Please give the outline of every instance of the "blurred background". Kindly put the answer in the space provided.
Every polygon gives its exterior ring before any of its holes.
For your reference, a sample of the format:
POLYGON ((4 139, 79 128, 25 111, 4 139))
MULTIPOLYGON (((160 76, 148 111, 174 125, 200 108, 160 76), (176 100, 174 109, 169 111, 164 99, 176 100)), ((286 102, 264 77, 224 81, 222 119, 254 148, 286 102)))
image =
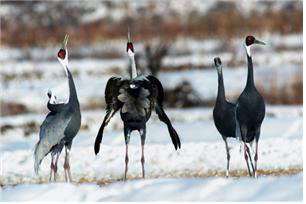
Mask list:
MULTIPOLYGON (((82 110, 90 111, 104 108, 104 91, 107 80, 113 75, 128 76, 128 62, 126 51, 127 30, 130 29, 135 48, 138 72, 153 74, 161 80, 166 93, 165 106, 169 108, 213 107, 217 93, 217 74, 212 59, 217 56, 221 57, 223 63, 226 94, 231 101, 235 101, 245 86, 247 74, 246 54, 243 45, 245 37, 250 34, 265 42, 266 46, 256 46, 252 48, 256 86, 264 97, 267 104, 302 104, 302 61, 302 14, 302 1, 207 1, 197 0, 193 1, 183 0, 155 1, 144 0, 132 1, 93 1, 24 1, 1 1, 0 13, 1 25, 0 75, 1 79, 1 116, 7 116, 28 113, 47 113, 47 92, 50 88, 61 102, 68 97, 68 88, 64 72, 56 57, 57 52, 66 33, 71 36, 68 43, 70 66, 75 81, 82 110)), ((26 124, 30 133, 38 131, 39 123, 26 124)), ((11 128, 3 123, 0 128, 2 133, 11 128)))

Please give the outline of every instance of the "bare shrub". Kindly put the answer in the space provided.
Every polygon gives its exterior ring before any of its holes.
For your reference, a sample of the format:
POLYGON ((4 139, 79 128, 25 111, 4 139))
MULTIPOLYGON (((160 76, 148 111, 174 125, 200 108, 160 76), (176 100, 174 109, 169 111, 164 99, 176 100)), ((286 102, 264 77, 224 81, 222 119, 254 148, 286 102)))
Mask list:
POLYGON ((1 116, 14 115, 22 113, 28 113, 29 111, 25 105, 13 102, 8 102, 0 101, 1 109, 0 114, 1 116))
POLYGON ((162 70, 163 66, 162 65, 162 61, 166 56, 169 52, 171 45, 172 44, 160 41, 156 43, 146 43, 144 47, 144 52, 142 55, 138 53, 136 53, 135 58, 137 68, 142 72, 146 72, 148 71, 151 75, 156 76, 157 76, 158 72, 162 70))
POLYGON ((211 105, 212 102, 203 101, 198 95, 198 94, 193 88, 189 81, 182 81, 180 84, 173 89, 170 89, 164 90, 165 94, 165 105, 169 106, 170 107, 175 107, 184 108, 197 106, 206 105, 211 105))
POLYGON ((277 80, 278 80, 276 77, 272 78, 271 84, 271 88, 267 89, 261 86, 258 87, 258 89, 263 96, 266 102, 266 103, 273 104, 303 104, 303 79, 302 79, 300 74, 297 73, 294 77, 293 82, 289 85, 278 86, 277 84, 277 80))

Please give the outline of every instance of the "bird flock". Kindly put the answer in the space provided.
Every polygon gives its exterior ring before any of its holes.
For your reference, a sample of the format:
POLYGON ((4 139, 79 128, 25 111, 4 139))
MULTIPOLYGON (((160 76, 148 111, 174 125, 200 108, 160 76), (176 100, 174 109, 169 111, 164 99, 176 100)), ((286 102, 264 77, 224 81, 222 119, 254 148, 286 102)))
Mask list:
MULTIPOLYGON (((97 156, 99 152, 104 129, 108 124, 113 116, 119 111, 123 124, 123 128, 125 143, 125 163, 124 180, 127 179, 129 157, 128 152, 130 137, 132 131, 138 131, 141 139, 141 154, 142 176, 145 179, 145 161, 144 150, 146 135, 146 124, 154 110, 160 120, 167 125, 169 134, 175 149, 181 148, 181 143, 180 138, 167 115, 163 107, 164 93, 162 84, 157 78, 151 75, 143 74, 138 74, 134 56, 135 55, 134 48, 129 31, 126 49, 130 64, 129 77, 124 77, 114 76, 109 79, 105 88, 105 92, 106 114, 100 127, 97 134, 94 145, 94 152, 97 156)), ((260 134, 260 130, 265 114, 265 105, 264 100, 256 88, 254 82, 253 66, 251 52, 251 46, 255 44, 266 44, 251 36, 247 36, 243 45, 247 54, 248 69, 247 82, 243 91, 235 103, 226 100, 222 69, 222 63, 219 57, 214 58, 214 62, 218 77, 218 91, 213 113, 214 124, 222 137, 225 143, 227 163, 226 168, 226 177, 229 177, 230 155, 227 139, 230 137, 239 139, 244 149, 243 153, 247 166, 248 172, 250 177, 257 177, 258 145, 260 134), (255 155, 252 156, 250 149, 255 143, 255 155)), ((40 165, 43 159, 51 152, 50 176, 49 181, 55 181, 58 179, 57 172, 57 163, 62 150, 65 146, 65 159, 64 163, 65 181, 70 182, 72 181, 69 162, 69 157, 73 139, 77 134, 81 125, 81 113, 77 93, 72 74, 69 69, 67 43, 70 36, 66 35, 60 49, 57 54, 57 58, 64 69, 68 81, 69 91, 69 99, 64 103, 60 103, 56 101, 56 96, 49 90, 47 94, 49 99, 47 106, 49 112, 40 127, 39 136, 39 140, 35 146, 34 157, 34 171, 38 175, 40 165)))

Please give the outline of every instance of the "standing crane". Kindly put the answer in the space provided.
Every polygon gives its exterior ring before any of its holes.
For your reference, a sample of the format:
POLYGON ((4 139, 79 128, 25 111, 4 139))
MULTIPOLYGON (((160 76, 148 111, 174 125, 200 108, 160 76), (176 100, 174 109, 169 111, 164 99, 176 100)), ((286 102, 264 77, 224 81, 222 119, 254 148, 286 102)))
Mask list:
POLYGON ((221 135, 225 143, 226 152, 227 156, 227 164, 226 177, 230 176, 229 175, 229 170, 230 156, 229 149, 227 141, 227 138, 232 137, 236 138, 236 131, 235 110, 235 104, 231 103, 226 100, 224 86, 222 68, 222 63, 220 57, 215 57, 214 60, 215 66, 217 70, 218 78, 218 93, 215 105, 213 111, 213 117, 215 125, 217 129, 221 135))
POLYGON ((260 131, 261 125, 265 116, 265 103, 263 98, 256 88, 254 82, 253 70, 253 66, 251 54, 251 46, 255 44, 264 45, 266 44, 256 39, 252 36, 246 36, 244 47, 247 55, 248 67, 248 71, 247 82, 245 87, 243 91, 239 97, 237 101, 236 108, 236 125, 241 134, 240 137, 244 145, 244 155, 248 169, 249 175, 256 177, 257 164, 258 156, 258 143, 260 135, 260 131), (253 164, 250 151, 246 143, 252 144, 255 140, 255 154, 254 158, 255 168, 253 164), (250 159, 251 167, 252 165, 253 174, 251 173, 249 165, 248 158, 250 159))
POLYGON ((75 86, 72 75, 68 67, 68 51, 67 49, 68 35, 66 35, 61 49, 58 52, 57 57, 59 61, 63 67, 66 75, 68 79, 69 91, 69 97, 68 102, 64 103, 55 103, 55 94, 54 96, 50 90, 48 93, 49 101, 47 105, 50 112, 48 114, 40 127, 39 140, 35 147, 34 156, 35 160, 34 167, 35 173, 38 174, 40 165, 43 159, 47 154, 51 153, 51 159, 50 174, 49 181, 52 181, 52 174, 55 182, 57 178, 57 165, 60 153, 65 145, 65 159, 64 163, 65 181, 72 181, 71 176, 69 160, 69 157, 73 139, 79 131, 81 123, 81 116, 79 103, 75 86))
POLYGON ((129 159, 128 154, 128 147, 130 139, 130 135, 132 131, 136 130, 140 133, 141 141, 141 151, 142 177, 145 178, 144 161, 145 163, 144 152, 144 147, 146 136, 146 123, 150 118, 152 110, 155 110, 160 120, 166 124, 175 149, 180 148, 181 145, 179 137, 172 125, 163 108, 163 104, 164 94, 162 85, 158 79, 150 75, 138 75, 137 72, 134 56, 134 49, 133 44, 130 39, 130 35, 128 33, 128 41, 126 50, 128 54, 130 63, 130 78, 126 79, 119 77, 111 77, 108 81, 105 90, 106 114, 98 132, 95 142, 94 149, 96 156, 99 152, 100 144, 102 140, 104 127, 108 124, 113 115, 119 110, 124 126, 124 133, 126 149, 125 160, 125 168, 124 181, 127 178, 128 164, 129 159))

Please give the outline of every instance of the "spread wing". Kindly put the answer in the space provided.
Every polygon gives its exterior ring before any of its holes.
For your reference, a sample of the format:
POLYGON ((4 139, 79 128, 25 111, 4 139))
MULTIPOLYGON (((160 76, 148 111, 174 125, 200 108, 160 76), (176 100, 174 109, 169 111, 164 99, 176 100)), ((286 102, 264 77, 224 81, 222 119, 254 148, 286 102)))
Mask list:
POLYGON ((123 81, 122 82, 121 78, 115 77, 111 77, 108 81, 105 90, 106 113, 106 114, 98 132, 95 142, 94 148, 95 154, 99 154, 100 144, 102 140, 104 127, 108 124, 113 115, 121 108, 123 104, 122 102, 118 100, 119 90, 121 86, 123 81))
POLYGON ((176 149, 181 147, 180 139, 176 131, 173 127, 168 117, 164 111, 163 106, 164 93, 163 88, 161 82, 155 77, 150 75, 146 78, 152 83, 153 87, 154 96, 156 100, 155 110, 160 120, 166 124, 168 128, 168 130, 174 146, 175 148, 176 149))

